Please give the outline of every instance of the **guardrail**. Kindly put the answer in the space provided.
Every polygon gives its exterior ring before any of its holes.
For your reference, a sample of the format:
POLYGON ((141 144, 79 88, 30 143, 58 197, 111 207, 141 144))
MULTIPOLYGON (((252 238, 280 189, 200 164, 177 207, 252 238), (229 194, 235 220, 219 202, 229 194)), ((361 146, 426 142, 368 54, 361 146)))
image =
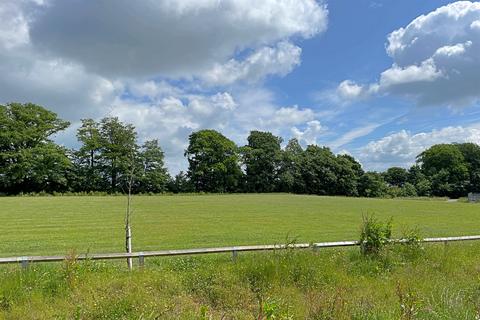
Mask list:
MULTIPOLYGON (((210 254, 219 253, 231 253, 234 260, 239 252, 260 251, 267 251, 289 249, 315 249, 337 247, 355 246, 359 245, 359 241, 340 241, 338 242, 326 242, 314 243, 292 244, 264 245, 238 246, 210 248, 185 249, 175 250, 148 251, 144 252, 122 253, 79 254, 74 257, 77 260, 110 260, 115 259, 138 258, 140 267, 144 265, 144 258, 149 257, 178 256, 185 255, 210 254)), ((10 257, 0 258, 0 264, 20 263, 25 269, 30 262, 54 262, 63 261, 70 258, 70 256, 32 256, 10 257)), ((430 238, 426 238, 419 241, 429 243, 464 241, 480 240, 480 234, 473 236, 445 237, 430 238)), ((391 241, 401 243, 408 241, 404 239, 396 239, 391 241)))

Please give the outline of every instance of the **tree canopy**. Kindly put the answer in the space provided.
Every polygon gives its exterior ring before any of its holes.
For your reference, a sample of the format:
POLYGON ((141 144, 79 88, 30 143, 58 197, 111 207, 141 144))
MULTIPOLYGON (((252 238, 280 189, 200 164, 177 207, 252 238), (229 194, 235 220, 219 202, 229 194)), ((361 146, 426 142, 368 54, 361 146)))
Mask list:
POLYGON ((0 106, 0 194, 12 194, 38 192, 125 192, 127 177, 132 177, 132 193, 188 192, 286 192, 307 194, 376 197, 446 196, 451 197, 465 196, 467 192, 480 192, 480 146, 473 143, 458 143, 434 145, 418 155, 416 164, 408 168, 392 167, 382 172, 364 172, 361 164, 352 156, 345 154, 335 155, 329 148, 316 145, 302 146, 295 137, 282 146, 283 139, 269 132, 251 130, 245 146, 239 146, 218 131, 205 129, 191 133, 185 153, 189 165, 187 173, 181 172, 171 177, 166 167, 160 141, 153 139, 139 143, 135 127, 115 117, 107 117, 99 120, 83 119, 76 133, 80 148, 69 150, 55 143, 52 137, 69 126, 69 122, 61 119, 55 113, 35 104, 8 103, 0 106))
POLYGON ((188 176, 192 181, 196 191, 215 192, 234 192, 238 188, 242 173, 240 169, 238 149, 234 142, 228 139, 220 133, 214 130, 201 130, 191 134, 189 138, 189 145, 185 152, 187 158, 189 163, 188 176))
POLYGON ((57 145, 50 139, 52 135, 68 127, 69 123, 58 118, 56 114, 40 106, 30 103, 25 104, 15 103, 11 103, 0 106, 0 192, 9 193, 28 192, 40 190, 50 192, 67 185, 66 172, 71 165, 65 148, 57 145))
POLYGON ((247 139, 248 143, 243 149, 243 153, 244 163, 246 167, 246 176, 248 191, 253 192, 271 192, 275 190, 279 182, 277 179, 280 165, 280 159, 282 139, 269 132, 251 131, 247 139))
POLYGON ((432 186, 433 194, 439 196, 452 196, 454 197, 464 195, 467 189, 469 172, 468 171, 467 164, 463 155, 458 146, 454 144, 439 144, 431 147, 420 154, 417 159, 422 168, 423 173, 430 179, 432 186))

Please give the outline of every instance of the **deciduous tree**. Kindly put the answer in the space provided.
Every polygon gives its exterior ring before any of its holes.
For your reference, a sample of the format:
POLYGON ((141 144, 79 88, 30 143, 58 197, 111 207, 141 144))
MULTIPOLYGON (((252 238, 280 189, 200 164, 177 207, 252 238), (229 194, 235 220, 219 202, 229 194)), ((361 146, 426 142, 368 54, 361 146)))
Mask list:
POLYGON ((104 173, 108 178, 111 192, 122 191, 122 186, 126 185, 127 174, 131 169, 131 165, 138 162, 131 160, 136 158, 138 154, 138 146, 136 143, 136 138, 137 134, 133 125, 122 123, 117 117, 108 117, 101 120, 100 125, 100 146, 101 158, 104 169, 104 173))
POLYGON ((139 157, 141 164, 140 170, 137 174, 139 183, 138 184, 138 192, 152 192, 157 193, 166 191, 167 184, 169 179, 169 176, 164 164, 164 154, 157 140, 148 140, 142 145, 139 157))
POLYGON ((365 197, 382 197, 386 195, 387 187, 382 175, 376 172, 366 172, 361 178, 359 184, 359 195, 365 197))
POLYGON ((278 183, 278 175, 281 159, 281 149, 280 145, 282 141, 281 137, 274 136, 271 132, 251 131, 248 140, 248 144, 242 149, 243 153, 244 163, 246 167, 246 173, 247 187, 250 192, 271 192, 275 190, 278 183))
POLYGON ((69 122, 59 119, 56 113, 47 110, 41 106, 30 103, 23 104, 19 103, 10 103, 0 106, 0 188, 3 193, 13 193, 39 191, 61 191, 67 188, 66 173, 71 164, 66 154, 67 150, 53 142, 50 137, 54 134, 63 130, 69 126, 69 122))
POLYGON ((464 156, 457 146, 453 144, 439 144, 431 147, 420 154, 417 159, 418 162, 421 166, 423 172, 429 179, 432 183, 432 191, 434 195, 441 196, 459 197, 465 194, 469 176, 467 165, 464 156))
POLYGON ((390 186, 394 186, 401 187, 408 181, 408 172, 406 169, 399 167, 391 167, 386 170, 383 175, 385 180, 390 186))
POLYGON ((189 145, 185 153, 189 163, 188 176, 194 186, 196 191, 217 192, 232 192, 237 191, 242 173, 239 164, 239 158, 238 149, 234 142, 230 140, 215 130, 200 130, 189 135, 189 145))

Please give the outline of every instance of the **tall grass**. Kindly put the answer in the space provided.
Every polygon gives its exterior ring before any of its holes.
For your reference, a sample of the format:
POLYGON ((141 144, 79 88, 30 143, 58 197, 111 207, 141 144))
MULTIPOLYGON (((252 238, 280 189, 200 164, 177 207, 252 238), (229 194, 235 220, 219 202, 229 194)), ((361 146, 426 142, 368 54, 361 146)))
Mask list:
POLYGON ((378 256, 362 255, 357 248, 316 250, 290 250, 266 253, 241 253, 233 263, 229 255, 147 259, 145 268, 128 272, 123 263, 68 260, 60 264, 32 264, 28 270, 22 270, 17 266, 1 267, 0 272, 0 318, 11 319, 387 319, 477 319, 480 314, 480 244, 472 243, 442 245, 429 245, 413 254, 402 244, 388 245, 378 256))

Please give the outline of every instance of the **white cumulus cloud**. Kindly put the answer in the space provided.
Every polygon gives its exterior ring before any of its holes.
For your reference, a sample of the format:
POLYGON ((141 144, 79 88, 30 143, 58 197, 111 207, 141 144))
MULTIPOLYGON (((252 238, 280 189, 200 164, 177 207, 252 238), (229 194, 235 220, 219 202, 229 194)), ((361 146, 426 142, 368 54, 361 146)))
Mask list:
POLYGON ((260 82, 270 75, 284 76, 301 63, 301 48, 294 42, 312 37, 327 30, 328 11, 322 1, 308 0, 223 0, 193 0, 137 1, 121 0, 75 1, 53 0, 1 0, 0 5, 0 103, 12 101, 37 103, 58 113, 63 118, 75 123, 57 139, 68 146, 75 145, 75 132, 81 118, 116 116, 136 126, 141 139, 158 138, 166 153, 167 162, 174 172, 185 168, 183 154, 190 132, 204 128, 218 129, 238 143, 243 143, 250 129, 268 130, 278 134, 289 133, 293 126, 302 126, 316 118, 312 109, 295 106, 278 106, 272 92, 263 88, 260 82))
POLYGON ((291 130, 292 136, 298 139, 302 143, 307 145, 312 144, 316 144, 321 134, 328 130, 323 126, 321 125, 320 121, 316 120, 311 121, 307 122, 305 127, 303 130, 297 127, 293 127, 291 130))
POLYGON ((434 130, 427 132, 414 133, 404 130, 390 134, 378 140, 370 142, 359 150, 359 157, 362 163, 370 169, 379 170, 383 170, 391 166, 410 166, 415 162, 416 156, 431 146, 440 143, 452 143, 456 142, 460 143, 467 142, 480 143, 480 127, 476 126, 472 126, 466 127, 458 126, 456 127, 446 127, 438 130, 434 130))
MULTIPOLYGON (((480 98, 479 84, 480 79, 480 2, 460 1, 439 8, 425 15, 420 16, 412 21, 407 26, 394 31, 389 35, 386 49, 393 62, 392 67, 384 71, 380 76, 379 82, 368 85, 356 85, 356 91, 352 91, 351 97, 360 96, 359 88, 369 87, 368 94, 396 94, 410 98, 420 105, 444 105, 457 107, 477 103, 480 98)), ((342 82, 337 89, 342 92, 342 86, 354 82, 342 82)))
POLYGON ((32 18, 30 36, 34 46, 44 54, 63 57, 82 64, 90 71, 108 76, 152 76, 187 77, 200 75, 218 63, 222 64, 229 60, 238 52, 251 48, 260 48, 273 45, 293 37, 309 38, 325 30, 327 25, 327 8, 316 0, 266 0, 262 1, 248 0, 212 0, 192 1, 188 0, 144 1, 116 0, 113 6, 109 0, 87 1, 75 1, 49 0, 46 5, 31 11, 32 18))
MULTIPOLYGON (((200 95, 183 92, 172 93, 169 89, 163 94, 157 94, 158 90, 151 88, 151 84, 137 85, 142 88, 147 87, 147 92, 154 92, 154 97, 146 102, 138 102, 137 97, 132 97, 128 100, 118 99, 112 105, 111 115, 118 116, 121 120, 134 124, 138 130, 141 140, 154 138, 158 138, 165 152, 169 169, 174 173, 187 167, 183 154, 188 144, 188 135, 194 131, 207 128, 221 131, 226 136, 240 145, 244 144, 250 130, 266 130, 282 136, 302 134, 302 141, 313 142, 321 127, 318 121, 314 120, 315 114, 312 109, 295 106, 287 107, 278 107, 273 100, 272 94, 268 91, 259 89, 255 90, 251 89, 245 92, 238 92, 235 96, 227 92, 222 92, 210 95, 204 94, 200 95), (305 132, 295 131, 297 125, 307 125, 305 132), (290 133, 293 127, 294 134, 290 133)), ((143 90, 138 92, 144 94, 143 90)))
POLYGON ((284 76, 289 73, 300 64, 301 48, 288 42, 280 42, 274 47, 263 47, 257 50, 244 59, 240 61, 232 59, 223 64, 216 64, 209 70, 204 73, 201 77, 208 85, 228 85, 243 80, 250 82, 255 82, 261 80, 269 75, 277 75, 284 76))

